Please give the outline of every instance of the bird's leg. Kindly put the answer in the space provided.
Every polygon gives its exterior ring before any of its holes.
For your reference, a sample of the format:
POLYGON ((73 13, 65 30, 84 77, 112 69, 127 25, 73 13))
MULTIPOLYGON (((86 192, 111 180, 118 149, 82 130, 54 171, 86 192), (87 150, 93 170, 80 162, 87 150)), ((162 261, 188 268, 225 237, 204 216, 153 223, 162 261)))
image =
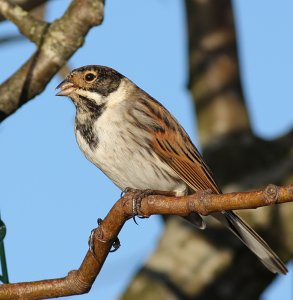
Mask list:
POLYGON ((151 195, 173 196, 175 196, 175 193, 171 191, 164 191, 148 189, 142 190, 135 189, 127 187, 122 193, 121 195, 123 195, 129 192, 131 192, 135 193, 132 200, 133 218, 134 222, 137 224, 135 217, 137 216, 139 218, 146 218, 146 216, 143 216, 140 212, 141 203, 144 198, 151 195))

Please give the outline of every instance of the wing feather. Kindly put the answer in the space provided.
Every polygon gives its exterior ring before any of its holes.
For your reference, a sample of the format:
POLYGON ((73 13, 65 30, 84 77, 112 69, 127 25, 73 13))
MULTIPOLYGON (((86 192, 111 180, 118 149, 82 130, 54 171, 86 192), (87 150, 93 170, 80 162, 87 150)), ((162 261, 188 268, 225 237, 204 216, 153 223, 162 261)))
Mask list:
POLYGON ((198 151, 183 128, 182 128, 177 121, 162 105, 149 95, 142 94, 140 96, 131 108, 133 110, 129 113, 134 116, 135 121, 139 127, 150 132, 150 140, 151 146, 155 153, 159 156, 162 161, 166 162, 181 179, 194 191, 211 189, 213 193, 219 193, 221 192, 214 180, 211 172, 198 151))

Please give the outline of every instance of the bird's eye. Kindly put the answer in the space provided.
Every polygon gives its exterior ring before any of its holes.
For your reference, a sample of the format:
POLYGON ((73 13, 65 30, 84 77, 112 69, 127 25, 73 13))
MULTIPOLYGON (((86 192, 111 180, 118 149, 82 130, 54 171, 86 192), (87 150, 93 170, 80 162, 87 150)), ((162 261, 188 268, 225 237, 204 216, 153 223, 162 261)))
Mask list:
POLYGON ((97 76, 93 73, 87 73, 85 76, 85 80, 88 82, 92 82, 96 77, 97 76))

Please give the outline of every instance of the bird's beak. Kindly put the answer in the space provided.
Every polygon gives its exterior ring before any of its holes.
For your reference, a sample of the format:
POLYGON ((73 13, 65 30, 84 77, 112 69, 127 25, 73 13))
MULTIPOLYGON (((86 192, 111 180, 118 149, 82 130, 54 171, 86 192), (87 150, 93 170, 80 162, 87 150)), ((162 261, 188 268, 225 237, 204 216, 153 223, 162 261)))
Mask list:
POLYGON ((58 96, 69 96, 76 88, 76 86, 72 83, 68 81, 66 79, 60 83, 56 88, 56 89, 60 89, 60 91, 55 95, 58 96))

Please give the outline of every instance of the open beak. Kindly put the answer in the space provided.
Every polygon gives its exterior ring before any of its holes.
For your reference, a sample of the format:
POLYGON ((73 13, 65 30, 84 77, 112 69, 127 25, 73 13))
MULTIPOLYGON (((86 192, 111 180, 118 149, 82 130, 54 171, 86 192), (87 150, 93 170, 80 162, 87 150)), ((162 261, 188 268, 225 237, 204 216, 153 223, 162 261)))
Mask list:
POLYGON ((60 91, 55 95, 58 96, 69 96, 72 92, 76 90, 76 86, 73 83, 69 82, 66 79, 60 83, 56 88, 56 89, 60 89, 60 91))

